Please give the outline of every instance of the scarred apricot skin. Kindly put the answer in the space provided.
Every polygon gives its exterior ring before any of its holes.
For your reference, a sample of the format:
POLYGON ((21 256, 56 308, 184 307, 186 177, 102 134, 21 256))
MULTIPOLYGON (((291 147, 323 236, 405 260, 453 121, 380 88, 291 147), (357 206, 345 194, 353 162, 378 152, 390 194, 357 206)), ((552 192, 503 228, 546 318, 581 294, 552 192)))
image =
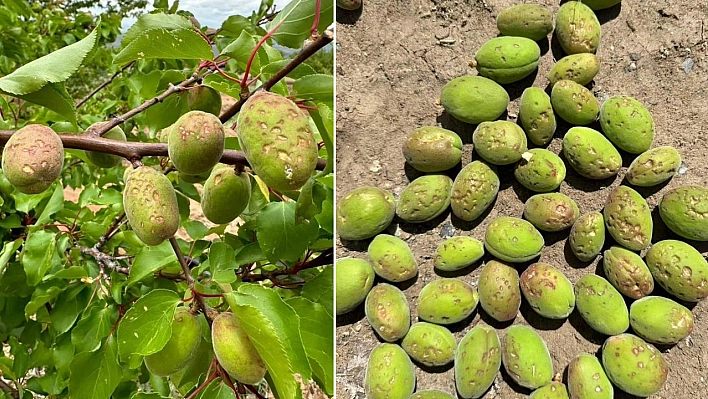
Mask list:
POLYGON ((59 176, 63 167, 64 151, 61 139, 51 128, 37 124, 26 126, 16 131, 7 142, 3 150, 2 163, 2 171, 10 183, 19 191, 26 194, 35 194, 40 193, 47 189, 59 176))
POLYGON ((123 203, 128 222, 139 239, 148 245, 154 246, 173 236, 179 228, 179 209, 176 194, 168 178, 162 173, 147 166, 140 166, 128 174, 126 181, 126 186, 123 193, 123 203))

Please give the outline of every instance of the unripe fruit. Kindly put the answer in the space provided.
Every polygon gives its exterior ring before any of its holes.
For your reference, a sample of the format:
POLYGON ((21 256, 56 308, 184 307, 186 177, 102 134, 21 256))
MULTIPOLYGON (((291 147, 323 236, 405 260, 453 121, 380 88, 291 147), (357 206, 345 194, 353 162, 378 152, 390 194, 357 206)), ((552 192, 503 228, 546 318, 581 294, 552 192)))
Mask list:
POLYGON ((409 357, 401 347, 395 344, 383 343, 375 347, 370 354, 365 373, 364 387, 365 393, 367 399, 408 399, 414 392, 416 380, 414 366, 409 357))
POLYGON ((314 139, 311 120, 307 114, 299 109, 295 103, 285 97, 265 91, 259 91, 247 100, 239 114, 237 124, 240 145, 255 173, 265 182, 267 186, 279 191, 296 190, 303 186, 315 170, 317 162, 318 149, 314 139))
POLYGON ((609 194, 603 213, 607 230, 614 239, 621 245, 630 250, 639 251, 650 245, 653 232, 653 221, 649 207, 645 199, 637 191, 625 186, 619 186, 609 194))
POLYGON ((530 141, 535 144, 540 146, 548 144, 554 135, 557 125, 550 98, 546 92, 539 88, 533 87, 528 87, 522 94, 519 112, 519 119, 530 141))
POLYGON ((215 355, 219 363, 229 375, 239 382, 246 384, 256 384, 263 379, 267 371, 264 362, 246 333, 237 317, 231 313, 225 312, 217 315, 214 319, 212 325, 212 343, 215 355))
POLYGON ((640 256, 633 252, 618 246, 613 246, 604 252, 603 259, 603 264, 604 272, 608 280, 623 294, 634 299, 638 299, 650 294, 654 288, 654 280, 649 269, 640 256))
POLYGON ((552 381, 551 383, 543 386, 533 391, 529 398, 530 399, 568 399, 569 395, 566 387, 562 382, 552 381))
POLYGON ((545 38, 553 29, 553 18, 551 12, 546 8, 533 4, 521 4, 504 9, 501 11, 497 18, 497 26, 502 35, 507 36, 516 36, 528 38, 537 41, 545 38))
POLYGON ((404 188, 399 197, 397 204, 397 215, 403 220, 410 223, 421 223, 429 221, 437 217, 447 210, 450 204, 451 196, 451 189, 453 182, 448 176, 442 175, 426 175, 417 178, 404 188))
POLYGON ((553 319, 560 319, 568 317, 575 307, 575 295, 572 284, 562 272, 550 265, 543 263, 534 263, 523 272, 520 277, 520 285, 521 291, 530 305, 536 312, 542 316, 553 319))
POLYGON ((620 154, 610 141, 605 138, 602 134, 590 128, 582 127, 572 127, 565 135, 563 141, 563 152, 566 159, 573 169, 577 171, 581 176, 591 179, 605 179, 616 175, 619 171, 622 165, 622 159, 620 154))
POLYGON ((567 56, 559 60, 552 68, 548 76, 551 86, 561 80, 570 80, 584 86, 591 82, 600 70, 600 64, 596 55, 589 53, 580 53, 567 56))
POLYGON ((494 260, 491 260, 485 264, 479 276, 478 285, 479 302, 484 311, 494 319, 502 322, 512 320, 517 316, 521 303, 521 293, 519 285, 519 275, 516 269, 494 260))
POLYGON ((418 129, 411 134, 403 144, 403 154, 407 162, 416 169, 423 172, 438 172, 447 170, 458 164, 461 160, 463 143, 458 135, 454 132, 442 128, 429 126, 425 126, 418 129))
POLYGON ((483 122, 478 125, 474 132, 473 137, 474 149, 483 159, 490 163, 497 165, 505 165, 514 163, 521 159, 521 155, 527 150, 527 142, 525 133, 517 124, 506 121, 496 121, 492 122, 483 122))
POLYGON ((217 165, 213 170, 203 187, 201 202, 201 208, 206 218, 213 223, 218 224, 224 224, 229 223, 238 217, 246 208, 250 200, 251 190, 251 184, 249 176, 244 171, 237 174, 233 166, 223 165, 217 165))
POLYGON ((441 104, 448 113, 460 121, 472 124, 478 124, 485 121, 493 121, 505 112, 509 102, 509 96, 504 88, 492 80, 479 76, 462 76, 452 80, 443 87, 441 95, 441 104))
POLYGON ((377 275, 386 280, 393 282, 401 282, 415 277, 418 271, 418 267, 416 259, 407 243, 399 238, 391 235, 384 234, 380 234, 373 239, 368 248, 368 254, 377 275))
POLYGON ((668 363, 663 357, 660 351, 650 344, 638 337, 630 334, 622 334, 608 338, 602 346, 602 362, 608 377, 617 387, 630 394, 642 397, 647 397, 659 391, 666 381, 669 371, 668 363))
POLYGON ((478 303, 478 295, 475 289, 463 281, 455 278, 443 278, 429 283, 420 291, 418 299, 418 317, 423 320, 433 323, 440 324, 451 324, 459 322, 471 315, 478 303))
POLYGON ((139 239, 148 245, 154 246, 173 236, 179 228, 179 209, 176 194, 168 178, 160 172, 147 166, 141 166, 129 173, 123 193, 123 203, 128 222, 139 239))
POLYGON ((669 191, 663 197, 659 205, 660 215, 665 224, 675 233, 685 238, 698 241, 708 241, 708 188, 700 186, 682 186, 669 191))
POLYGON ((484 254, 484 244, 478 240, 471 237, 463 236, 457 236, 449 238, 438 246, 434 260, 435 268, 445 271, 454 271, 462 269, 478 261, 484 254))
POLYGON ((550 383, 553 377, 553 367, 550 355, 545 342, 532 328, 522 325, 513 325, 507 331, 502 352, 502 362, 507 372, 517 384, 530 389, 536 389, 541 387, 550 383))
POLYGON ((576 202, 565 194, 558 193, 535 194, 526 201, 524 209, 524 217, 536 227, 541 230, 545 231, 554 232, 563 230, 572 226, 579 216, 579 209, 576 202))
POLYGON ((599 255, 604 245, 605 239, 605 229, 604 218, 600 212, 592 212, 590 213, 581 215, 572 226, 568 240, 571 250, 580 261, 587 262, 599 255))
POLYGON ((61 139, 51 128, 37 124, 26 126, 16 131, 9 139, 5 145, 2 156, 2 170, 8 181, 19 191, 26 194, 38 194, 47 189, 60 175, 63 167, 64 151, 61 139))
POLYGON ((547 150, 543 149, 531 149, 522 154, 522 158, 515 166, 514 174, 517 180, 525 187, 536 192, 548 192, 557 189, 565 178, 566 174, 566 169, 565 165, 558 155, 547 150))
POLYGON ((612 7, 620 3, 622 1, 620 0, 585 0, 582 2, 593 10, 600 10, 612 7))
POLYGON ((188 89, 187 94, 187 100, 188 106, 191 111, 201 111, 212 114, 218 117, 221 111, 222 101, 220 93, 211 87, 199 85, 188 89))
POLYGON ((633 154, 638 154, 648 150, 651 146, 654 136, 654 123, 651 114, 640 102, 633 98, 626 96, 613 96, 606 100, 603 104, 600 110, 600 123, 603 131, 607 137, 614 145, 623 150, 633 154))
POLYGON ((453 361, 457 344, 453 335, 447 328, 433 324, 424 322, 420 322, 412 325, 402 342, 401 346, 412 359, 426 366, 443 366, 453 361))
POLYGON ((454 368, 456 389, 461 397, 465 399, 476 399, 482 397, 494 381, 501 366, 500 340, 495 330, 489 326, 477 323, 461 340, 456 350, 454 368))
POLYGON ((396 341, 404 337, 409 330, 411 322, 411 316, 408 302, 403 292, 396 287, 385 283, 381 283, 372 288, 367 295, 365 302, 365 312, 367 320, 376 333, 385 341, 390 342, 396 341))
POLYGON ((451 395, 447 393, 437 390, 426 390, 424 391, 419 391, 413 394, 409 399, 456 399, 451 395))
POLYGON ((488 226, 485 233, 485 247, 489 253, 504 261, 519 263, 525 262, 539 256, 545 244, 543 236, 540 233, 532 224, 525 220, 512 217, 499 217, 491 222, 488 226))
POLYGON ((681 165, 681 157, 677 150, 673 147, 663 146, 650 149, 638 156, 630 165, 627 171, 626 177, 630 184, 637 186, 646 187, 657 185, 673 177, 681 165))
POLYGON ((530 39, 524 37, 506 36, 501 36, 489 40, 483 44, 475 54, 476 67, 480 75, 491 79, 498 83, 503 84, 513 83, 522 79, 531 74, 538 67, 540 56, 540 49, 537 43, 530 39))
POLYGON ((383 231, 389 226, 395 215, 396 206, 394 196, 388 191, 373 187, 364 186, 355 189, 345 194, 343 198, 337 202, 336 217, 336 228, 341 240, 362 240, 373 236, 383 231))
POLYGON ((222 124, 216 116, 200 111, 190 111, 179 118, 171 128, 168 140, 168 154, 176 169, 183 173, 194 175, 207 172, 218 163, 223 153, 225 136, 222 124))
POLYGON ((568 367, 568 390, 572 399, 613 399, 614 395, 614 390, 598 359, 590 354, 585 353, 578 356, 571 361, 568 367))
POLYGON ((452 211, 458 218, 467 221, 471 221, 476 219, 481 216, 484 212, 493 202, 497 195, 500 184, 499 178, 495 172, 496 169, 480 161, 474 161, 464 167, 458 174, 453 183, 451 203, 452 211))
POLYGON ((675 240, 663 240, 653 245, 646 255, 646 262, 648 267, 657 283, 669 293, 684 301, 697 302, 708 296, 708 263, 701 253, 692 246, 684 242, 675 240))
POLYGON ((580 2, 574 1, 570 1, 563 4, 558 11, 556 18, 556 23, 555 32, 559 42, 564 51, 568 54, 585 53, 595 53, 600 44, 601 32, 601 26, 594 12, 587 6, 580 2))
POLYGON ((581 316, 592 329, 603 334, 612 336, 625 332, 629 326, 629 312, 625 302, 619 291, 615 288, 606 280, 598 275, 588 274, 579 279, 575 286, 576 306, 581 316))
POLYGON ((197 316, 190 313, 188 308, 182 307, 176 310, 172 324, 172 334, 166 345, 159 351, 145 357, 145 364, 151 373, 164 377, 177 372, 186 366, 189 361, 194 357, 201 340, 201 324, 197 316))
POLYGON ((592 92, 583 86, 571 80, 561 80, 553 85, 551 96, 551 101, 554 111, 563 119, 573 125, 586 125, 591 123, 597 119, 599 112, 599 105, 592 92))
POLYGON ((187 174, 180 172, 178 173, 179 179, 188 183, 196 184, 197 183, 201 183, 207 180, 211 173, 214 169, 212 169, 208 171, 200 174, 194 175, 187 174))
POLYGON ((356 308, 360 303, 364 301, 373 285, 375 277, 374 271, 370 263, 363 259, 349 258, 341 258, 336 260, 336 266, 335 270, 336 276, 336 315, 344 314, 356 308))
POLYGON ((636 301, 631 305, 630 312, 630 322, 635 333, 644 339, 649 342, 660 344, 676 344, 693 332, 694 324, 694 319, 690 310, 678 303, 670 299, 656 296, 649 296, 636 301))
POLYGON ((337 0, 337 6, 345 10, 356 10, 360 8, 362 4, 363 0, 337 0))

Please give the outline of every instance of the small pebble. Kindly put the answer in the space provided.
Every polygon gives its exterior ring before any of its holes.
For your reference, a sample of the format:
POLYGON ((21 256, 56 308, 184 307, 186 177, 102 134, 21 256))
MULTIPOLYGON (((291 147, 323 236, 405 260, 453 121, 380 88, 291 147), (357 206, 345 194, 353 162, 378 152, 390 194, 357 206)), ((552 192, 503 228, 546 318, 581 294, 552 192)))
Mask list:
POLYGON ((371 172, 376 173, 380 172, 381 170, 381 165, 379 161, 378 160, 374 160, 372 163, 372 165, 369 169, 371 172))
POLYGON ((641 56, 637 53, 631 53, 630 56, 631 61, 637 61, 641 59, 641 56))
POLYGON ((691 58, 687 58, 682 64, 683 69, 686 74, 690 73, 694 64, 694 60, 691 58))
POLYGON ((683 161, 677 171, 678 176, 679 175, 683 175, 687 173, 688 169, 687 165, 686 165, 683 161))
POLYGON ((449 223, 445 223, 441 228, 440 233, 440 237, 444 238, 445 239, 453 237, 455 233, 455 228, 449 223))

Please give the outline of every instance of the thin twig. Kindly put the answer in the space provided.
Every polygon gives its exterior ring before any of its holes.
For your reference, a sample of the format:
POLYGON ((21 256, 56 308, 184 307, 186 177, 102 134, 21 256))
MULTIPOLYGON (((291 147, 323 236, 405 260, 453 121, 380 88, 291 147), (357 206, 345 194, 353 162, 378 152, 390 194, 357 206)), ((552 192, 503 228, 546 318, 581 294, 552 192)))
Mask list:
MULTIPOLYGON (((169 241, 177 257, 184 274, 184 277, 189 286, 190 290, 194 293, 196 292, 195 285, 195 279, 191 276, 190 269, 186 262, 185 258, 182 253, 176 238, 174 236, 169 239, 169 241)), ((204 314, 210 326, 211 326, 213 319, 212 320, 211 310, 202 297, 194 294, 194 300, 204 314)))
POLYGON ((333 250, 332 248, 328 248, 315 258, 309 261, 305 261, 294 266, 290 269, 284 269, 278 270, 268 273, 250 273, 243 276, 241 281, 250 282, 268 280, 275 281, 280 276, 288 276, 296 274, 302 270, 332 264, 334 260, 333 250))
POLYGON ((76 107, 77 109, 87 102, 87 101, 101 90, 107 86, 118 76, 123 72, 129 68, 134 65, 135 61, 132 61, 124 66, 110 77, 110 78, 105 81, 76 103, 76 107))
POLYGON ((99 241, 94 248, 100 250, 115 234, 118 230, 122 222, 126 215, 123 211, 118 217, 116 217, 104 235, 100 237, 99 241))
POLYGON ((79 247, 82 253, 89 255, 95 258, 101 268, 102 273, 105 267, 120 273, 128 275, 130 271, 130 267, 124 267, 119 265, 112 256, 102 252, 94 246, 95 247, 79 247))
POLYGON ((0 380, 0 390, 4 391, 11 396, 11 397, 16 399, 19 398, 19 391, 11 386, 7 383, 1 379, 0 380))
POLYGON ((319 50, 324 47, 332 41, 334 37, 333 31, 327 30, 317 39, 302 49, 298 55, 294 58, 284 67, 258 88, 243 97, 236 103, 230 107, 219 117, 223 124, 239 112, 246 100, 255 93, 260 90, 268 90, 272 87, 306 60, 319 50))

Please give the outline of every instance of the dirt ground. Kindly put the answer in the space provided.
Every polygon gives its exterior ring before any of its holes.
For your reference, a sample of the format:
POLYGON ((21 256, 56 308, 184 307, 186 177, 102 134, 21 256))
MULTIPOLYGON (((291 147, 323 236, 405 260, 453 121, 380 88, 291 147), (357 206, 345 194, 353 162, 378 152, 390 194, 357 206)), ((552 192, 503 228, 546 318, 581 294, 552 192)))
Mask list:
MULTIPOLYGON (((419 173, 405 164, 400 148, 406 136, 421 125, 441 126, 459 133, 465 144, 463 165, 479 157, 472 152, 471 137, 475 127, 454 121, 437 102, 443 84, 458 76, 477 73, 468 65, 482 43, 498 34, 494 20, 502 9, 523 2, 519 0, 418 0, 400 1, 366 0, 362 11, 348 12, 338 9, 337 46, 337 197, 358 186, 371 185, 390 190, 397 195, 419 173)), ((708 4, 702 0, 627 0, 621 5, 597 13, 603 29, 599 55, 602 67, 590 89, 601 102, 609 96, 624 94, 640 99, 652 113, 657 128, 654 146, 669 145, 678 148, 688 169, 660 187, 640 190, 653 210, 668 189, 687 184, 708 185, 708 43, 708 4)), ((463 222, 447 213, 429 223, 417 225, 394 222, 388 231, 407 241, 418 259, 420 270, 416 280, 399 285, 412 305, 413 321, 417 321, 415 305, 419 291, 427 283, 440 277, 433 270, 433 255, 444 234, 466 235, 481 239, 490 220, 502 215, 521 216, 524 201, 532 194, 514 180, 512 167, 501 167, 501 189, 492 210, 474 222, 463 222)), ((665 387, 651 398, 675 399, 708 398, 708 300, 693 307, 696 323, 692 336, 672 348, 662 348, 671 368, 665 387)), ((337 319, 337 397, 343 399, 364 398, 363 381, 368 354, 379 340, 366 321, 362 307, 337 319)), ((536 328, 549 346, 556 372, 564 373, 571 359, 582 352, 597 353, 605 337, 592 331, 575 311, 568 320, 554 322, 537 316, 525 302, 513 324, 528 324, 536 328)), ((621 184, 632 156, 623 152, 625 167, 616 178, 602 181, 586 181, 570 168, 560 190, 577 201, 582 213, 601 210, 610 190, 621 184)), ((574 282, 587 273, 595 273, 601 258, 589 263, 580 263, 566 245, 567 231, 544 235, 547 243, 539 260, 558 267, 574 282)), ((549 69, 563 55, 557 43, 550 38, 541 45, 543 57, 537 74, 507 87, 512 101, 504 118, 515 122, 522 90, 530 85, 546 88, 549 69)), ((437 388, 452 394, 455 390, 452 364, 441 369, 425 370, 416 365, 417 390, 437 388)), ((511 382, 503 371, 484 398, 523 398, 530 393, 511 382)), ((458 340, 481 320, 497 328, 501 339, 510 323, 499 324, 477 309, 469 319, 450 327, 458 340)), ((366 242, 338 242, 337 256, 366 257, 366 242)), ((677 237, 668 231, 655 210, 653 242, 677 237)), ((560 154, 562 137, 570 126, 561 121, 549 150, 560 154)), ((459 278, 475 286, 479 275, 479 264, 460 272, 459 278)), ((708 243, 692 243, 704 254, 708 253, 708 243)), ((554 11, 559 7, 556 1, 539 1, 554 11)), ((632 398, 616 389, 615 398, 632 398)), ((609 236, 605 246, 614 244, 609 236)), ((452 178, 460 169, 449 172, 452 178)))

